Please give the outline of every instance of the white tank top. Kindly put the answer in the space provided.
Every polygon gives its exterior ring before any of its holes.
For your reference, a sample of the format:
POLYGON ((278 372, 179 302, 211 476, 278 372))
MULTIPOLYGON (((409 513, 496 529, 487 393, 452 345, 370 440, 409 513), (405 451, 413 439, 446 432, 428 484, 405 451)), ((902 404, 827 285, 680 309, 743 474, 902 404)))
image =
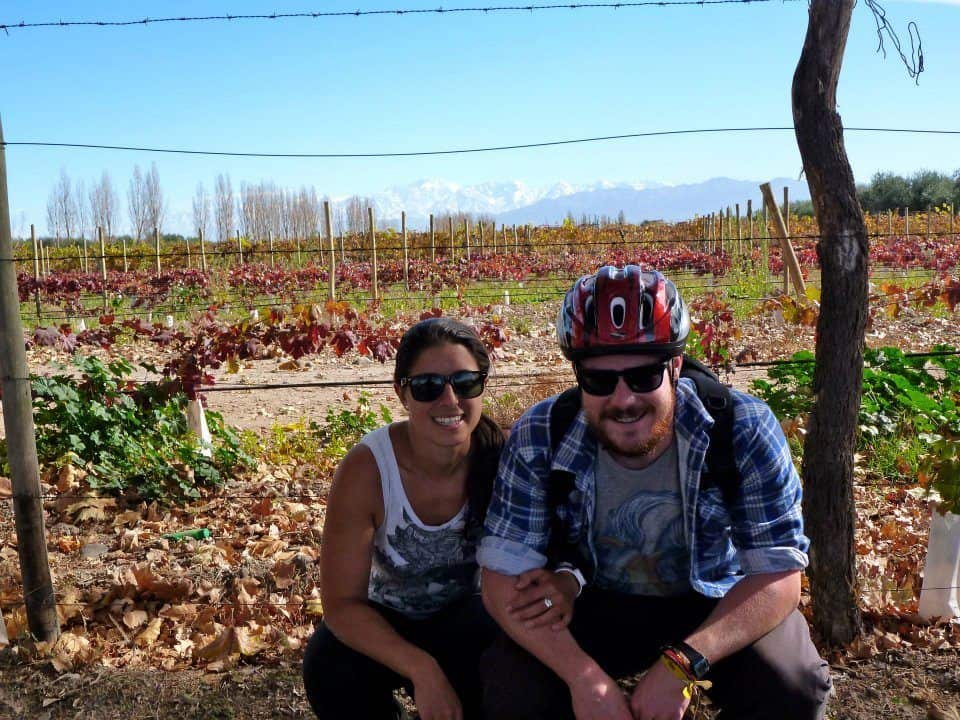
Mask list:
POLYGON ((384 503, 384 520, 375 532, 368 595, 371 600, 413 617, 424 617, 473 592, 477 567, 475 558, 477 537, 466 538, 466 503, 451 520, 439 525, 426 525, 421 521, 412 507, 404 489, 390 434, 390 426, 384 426, 366 435, 360 442, 371 450, 378 466, 384 503))

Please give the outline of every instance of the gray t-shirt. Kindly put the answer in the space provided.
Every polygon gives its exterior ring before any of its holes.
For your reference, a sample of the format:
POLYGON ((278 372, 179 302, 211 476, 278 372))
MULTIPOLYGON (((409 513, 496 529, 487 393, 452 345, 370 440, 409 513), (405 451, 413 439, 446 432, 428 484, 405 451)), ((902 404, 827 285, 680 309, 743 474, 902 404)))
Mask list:
POLYGON ((677 450, 675 440, 665 452, 650 465, 640 470, 629 469, 619 465, 607 451, 601 448, 596 461, 596 519, 593 529, 598 561, 596 584, 600 587, 634 595, 669 596, 690 592, 690 560, 685 538, 677 450))

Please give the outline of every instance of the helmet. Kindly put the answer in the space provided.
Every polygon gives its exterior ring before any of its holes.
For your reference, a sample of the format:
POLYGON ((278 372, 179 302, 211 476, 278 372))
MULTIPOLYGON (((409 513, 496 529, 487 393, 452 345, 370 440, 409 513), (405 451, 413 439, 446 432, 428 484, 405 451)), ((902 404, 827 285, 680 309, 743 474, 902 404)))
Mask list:
POLYGON ((638 265, 628 265, 621 269, 615 266, 603 266, 595 274, 582 276, 566 294, 560 309, 557 322, 558 341, 565 356, 574 361, 590 356, 625 353, 651 353, 669 356, 681 355, 690 329, 689 313, 674 283, 655 270, 642 270, 638 265))

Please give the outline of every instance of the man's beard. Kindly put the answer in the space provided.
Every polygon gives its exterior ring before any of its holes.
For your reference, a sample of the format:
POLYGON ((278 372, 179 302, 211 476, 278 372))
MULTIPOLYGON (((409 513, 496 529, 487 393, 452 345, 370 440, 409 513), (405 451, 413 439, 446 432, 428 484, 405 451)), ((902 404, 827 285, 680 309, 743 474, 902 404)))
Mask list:
POLYGON ((612 412, 602 414, 600 423, 592 429, 601 445, 613 454, 631 458, 644 458, 650 455, 667 436, 673 433, 674 427, 674 412, 675 406, 671 405, 664 413, 662 417, 655 420, 652 426, 649 437, 629 447, 618 446, 603 429, 603 420, 609 420, 614 421, 625 413, 612 412))

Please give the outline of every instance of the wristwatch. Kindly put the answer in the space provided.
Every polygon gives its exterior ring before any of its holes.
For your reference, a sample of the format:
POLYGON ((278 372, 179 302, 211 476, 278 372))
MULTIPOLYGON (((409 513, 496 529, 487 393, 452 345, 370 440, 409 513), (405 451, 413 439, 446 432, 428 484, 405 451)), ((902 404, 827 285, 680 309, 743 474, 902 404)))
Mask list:
POLYGON ((575 597, 579 597, 587 583, 585 577, 581 571, 574 566, 568 563, 561 563, 554 571, 558 573, 562 572, 571 574, 576 580, 578 584, 578 589, 575 597))
POLYGON ((709 660, 688 644, 682 641, 674 641, 663 646, 663 650, 669 649, 687 659, 689 663, 689 670, 696 680, 701 680, 710 671, 711 667, 709 660))

